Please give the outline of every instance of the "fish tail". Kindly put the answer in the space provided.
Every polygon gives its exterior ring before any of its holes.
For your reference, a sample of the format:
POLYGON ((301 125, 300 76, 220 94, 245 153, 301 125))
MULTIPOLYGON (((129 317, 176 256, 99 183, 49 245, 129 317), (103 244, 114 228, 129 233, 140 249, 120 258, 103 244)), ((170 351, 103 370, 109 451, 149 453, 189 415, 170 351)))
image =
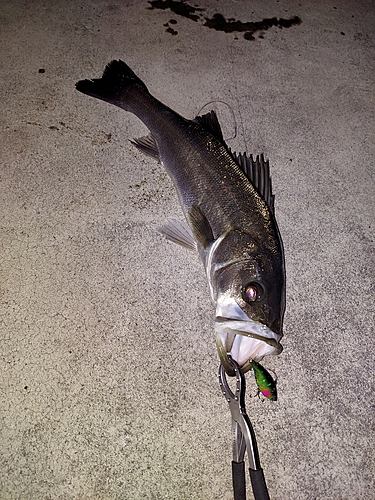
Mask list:
POLYGON ((136 76, 134 72, 121 60, 113 60, 105 68, 102 78, 89 80, 82 80, 76 83, 76 89, 83 93, 110 103, 129 111, 132 111, 131 104, 134 100, 136 95, 141 92, 143 95, 148 94, 147 88, 140 78, 136 76))

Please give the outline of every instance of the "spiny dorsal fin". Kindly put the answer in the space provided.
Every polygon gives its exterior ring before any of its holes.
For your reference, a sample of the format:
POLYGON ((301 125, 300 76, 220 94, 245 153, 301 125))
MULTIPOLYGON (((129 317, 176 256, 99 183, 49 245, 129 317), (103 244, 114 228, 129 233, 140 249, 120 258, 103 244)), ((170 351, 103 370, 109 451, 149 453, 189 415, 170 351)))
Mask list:
POLYGON ((130 140, 130 142, 134 145, 142 152, 147 155, 159 160, 159 153, 157 145, 155 140, 151 134, 148 135, 137 139, 130 140))
POLYGON ((164 225, 158 228, 158 231, 165 236, 168 240, 172 242, 180 245, 190 250, 197 251, 197 244, 195 240, 191 230, 186 221, 170 220, 164 225))
POLYGON ((274 196, 272 193, 272 185, 269 168, 269 160, 265 161, 263 154, 257 156, 255 162, 252 155, 248 156, 246 153, 240 154, 233 152, 230 149, 229 151, 233 159, 252 183, 267 204, 272 213, 274 213, 274 196))
POLYGON ((197 204, 193 204, 190 208, 188 212, 188 216, 189 220, 192 230, 193 235, 196 240, 203 248, 207 248, 208 245, 211 244, 214 238, 211 226, 207 218, 204 214, 201 209, 197 204))
POLYGON ((224 140, 220 124, 216 114, 213 110, 208 113, 197 117, 193 120, 200 125, 207 131, 212 135, 218 139, 224 144, 224 140))

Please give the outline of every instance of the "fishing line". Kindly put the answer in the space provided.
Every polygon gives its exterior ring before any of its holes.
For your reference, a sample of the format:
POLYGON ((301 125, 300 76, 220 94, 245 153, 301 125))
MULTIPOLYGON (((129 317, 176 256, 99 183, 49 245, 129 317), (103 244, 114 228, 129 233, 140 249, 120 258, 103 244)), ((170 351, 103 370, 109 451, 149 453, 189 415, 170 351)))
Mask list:
POLYGON ((236 100, 237 106, 237 111, 239 116, 239 120, 241 125, 242 131, 242 136, 245 146, 244 151, 248 151, 246 138, 245 136, 245 132, 241 110, 240 101, 238 95, 238 89, 236 75, 234 65, 235 67, 234 58, 234 47, 233 47, 236 40, 239 40, 235 38, 234 38, 230 44, 229 43, 230 58, 232 78, 233 86, 235 91, 234 92, 234 99, 236 100))

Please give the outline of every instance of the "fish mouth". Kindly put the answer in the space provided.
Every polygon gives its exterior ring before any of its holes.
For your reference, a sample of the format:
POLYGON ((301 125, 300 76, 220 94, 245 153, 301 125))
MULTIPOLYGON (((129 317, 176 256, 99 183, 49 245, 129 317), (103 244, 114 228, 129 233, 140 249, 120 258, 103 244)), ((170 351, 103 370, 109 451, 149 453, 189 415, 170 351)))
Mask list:
POLYGON ((266 325, 252 319, 247 316, 233 300, 226 300, 218 304, 215 325, 216 343, 220 360, 228 375, 234 375, 233 367, 228 359, 228 354, 240 365, 242 372, 246 372, 251 369, 251 360, 258 362, 266 355, 279 355, 283 349, 280 343, 282 335, 274 332, 266 325), (230 314, 224 315, 225 312, 230 314))
POLYGON ((279 342, 281 335, 276 334, 265 325, 257 322, 249 321, 242 321, 217 318, 215 323, 216 343, 220 360, 229 375, 233 372, 232 366, 228 359, 228 353, 238 363, 244 373, 251 369, 250 360, 260 362, 265 355, 275 355, 280 354, 283 348, 279 342))

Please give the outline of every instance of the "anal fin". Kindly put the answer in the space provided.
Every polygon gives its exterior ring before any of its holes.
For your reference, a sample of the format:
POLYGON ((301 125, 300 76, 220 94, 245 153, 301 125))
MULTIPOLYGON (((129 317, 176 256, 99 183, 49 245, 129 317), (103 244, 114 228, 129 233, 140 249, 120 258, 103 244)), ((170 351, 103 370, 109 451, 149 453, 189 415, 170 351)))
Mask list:
POLYGON ((135 139, 129 141, 135 146, 143 153, 156 159, 159 161, 159 153, 157 145, 155 140, 151 134, 150 135, 135 139))

